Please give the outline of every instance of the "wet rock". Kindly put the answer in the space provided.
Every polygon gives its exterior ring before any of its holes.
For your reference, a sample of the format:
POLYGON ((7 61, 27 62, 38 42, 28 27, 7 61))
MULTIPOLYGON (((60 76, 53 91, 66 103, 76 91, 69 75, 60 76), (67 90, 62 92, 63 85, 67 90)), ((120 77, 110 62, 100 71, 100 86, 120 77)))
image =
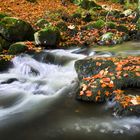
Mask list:
POLYGON ((40 30, 34 34, 35 41, 36 45, 41 45, 47 47, 54 47, 58 45, 60 38, 60 33, 58 29, 58 28, 51 26, 49 26, 45 28, 41 30, 40 30))
MULTIPOLYGON (((135 87, 140 87, 140 57, 134 57, 130 56, 128 57, 112 57, 104 58, 89 58, 81 60, 76 61, 75 66, 76 71, 78 75, 78 77, 80 84, 79 90, 81 90, 76 94, 76 98, 84 101, 103 102, 108 98, 109 99, 113 97, 117 97, 116 100, 117 100, 119 95, 122 100, 125 95, 121 93, 123 93, 122 88, 135 87)), ((119 104, 120 103, 122 101, 118 100, 119 104)))
MULTIPOLYGON (((140 115, 140 95, 133 95, 129 94, 125 95, 122 91, 122 93, 119 93, 117 96, 116 94, 115 101, 116 102, 113 109, 114 113, 112 113, 116 116, 131 116, 129 115, 138 116, 140 115)), ((137 86, 140 87, 140 85, 137 86)))
POLYGON ((1 84, 8 84, 12 83, 16 81, 18 81, 18 79, 16 78, 12 78, 10 79, 9 79, 5 81, 1 82, 1 84))
POLYGON ((33 29, 30 24, 24 21, 17 18, 9 17, 4 17, 0 22, 0 34, 7 40, 11 42, 23 41, 24 40, 31 40, 33 36, 33 29))
POLYGON ((140 105, 132 105, 131 107, 131 105, 124 108, 120 103, 121 102, 117 102, 114 107, 113 110, 114 113, 112 114, 115 116, 119 116, 123 117, 128 116, 139 116, 140 114, 140 105))
POLYGON ((14 55, 16 55, 20 53, 25 53, 23 52, 27 51, 28 48, 24 42, 19 42, 15 43, 11 45, 10 46, 8 50, 8 53, 14 55))

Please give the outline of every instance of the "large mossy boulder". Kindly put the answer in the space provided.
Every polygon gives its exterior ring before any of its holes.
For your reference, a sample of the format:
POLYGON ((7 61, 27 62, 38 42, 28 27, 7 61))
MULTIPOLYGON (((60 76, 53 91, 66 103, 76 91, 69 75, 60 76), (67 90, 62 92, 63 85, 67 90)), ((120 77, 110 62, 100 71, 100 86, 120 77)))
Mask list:
MULTIPOLYGON (((132 104, 130 104, 126 102, 123 102, 125 98, 124 97, 128 98, 126 97, 129 96, 124 94, 126 93, 123 93, 122 88, 126 88, 130 87, 134 88, 135 87, 140 88, 140 57, 128 56, 130 57, 126 57, 98 58, 92 58, 80 60, 76 61, 75 66, 76 72, 77 72, 80 84, 79 90, 81 90, 76 94, 76 98, 85 101, 102 102, 107 101, 105 100, 114 98, 118 105, 123 107, 122 108, 126 109, 127 107, 130 108, 135 108, 135 105, 137 106, 140 105, 140 100, 138 104, 134 104, 132 101, 135 97, 129 99, 133 99, 128 101, 132 104)), ((138 96, 134 96, 138 99, 140 99, 140 95, 136 95, 138 96)), ((117 106, 113 109, 119 112, 117 106)))
POLYGON ((59 32, 58 28, 51 26, 49 26, 45 28, 41 30, 40 30, 34 34, 35 41, 36 45, 39 45, 47 47, 54 47, 58 45, 60 38, 60 30, 59 32))
POLYGON ((16 55, 21 53, 25 53, 23 52, 27 51, 28 47, 27 46, 24 42, 18 42, 13 44, 9 47, 8 52, 8 53, 12 55, 16 55))
POLYGON ((32 26, 28 23, 24 21, 17 18, 9 17, 4 17, 0 22, 0 34, 7 40, 11 42, 15 42, 19 41, 30 40, 33 38, 33 30, 32 26))
POLYGON ((4 48, 5 50, 9 49, 10 43, 1 36, 0 37, 0 47, 3 51, 4 48))

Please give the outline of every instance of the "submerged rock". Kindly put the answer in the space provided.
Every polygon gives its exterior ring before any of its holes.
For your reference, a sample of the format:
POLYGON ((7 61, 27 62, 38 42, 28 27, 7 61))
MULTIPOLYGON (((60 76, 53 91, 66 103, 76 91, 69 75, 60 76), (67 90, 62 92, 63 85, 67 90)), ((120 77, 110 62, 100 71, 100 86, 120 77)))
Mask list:
MULTIPOLYGON (((128 56, 130 57, 126 57, 98 58, 92 58, 80 60, 76 61, 75 66, 76 72, 78 73, 78 77, 80 82, 80 88, 79 86, 80 91, 76 94, 76 98, 84 101, 103 102, 107 100, 105 99, 115 99, 115 100, 125 111, 125 108, 132 106, 132 108, 135 108, 135 105, 140 105, 140 101, 136 101, 139 103, 137 104, 133 104, 135 103, 130 100, 131 104, 130 104, 126 102, 122 102, 125 98, 123 97, 128 97, 123 93, 122 88, 135 87, 139 87, 140 89, 140 59, 139 55, 138 57, 128 56)), ((140 99, 140 95, 135 96, 138 100, 140 99)), ((114 112, 116 109, 118 113, 118 108, 114 107, 114 112)), ((134 96, 133 98, 130 99, 134 99, 134 96)))
POLYGON ((17 18, 9 17, 4 17, 0 22, 0 34, 7 40, 11 42, 21 41, 26 40, 31 40, 33 36, 33 29, 30 24, 24 21, 17 18))
POLYGON ((18 79, 16 78, 11 78, 7 80, 0 83, 1 84, 8 84, 12 83, 16 81, 18 81, 18 79))

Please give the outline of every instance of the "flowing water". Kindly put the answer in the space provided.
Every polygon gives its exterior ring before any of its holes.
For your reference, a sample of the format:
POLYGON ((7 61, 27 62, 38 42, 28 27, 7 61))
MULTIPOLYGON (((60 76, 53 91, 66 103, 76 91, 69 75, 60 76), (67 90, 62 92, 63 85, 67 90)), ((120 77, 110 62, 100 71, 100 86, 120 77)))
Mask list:
MULTIPOLYGON (((39 54, 35 54, 31 55, 25 54, 20 55, 12 59, 13 65, 9 69, 5 71, 0 73, 0 140, 11 140, 9 139, 18 140, 56 140, 60 139, 63 140, 70 139, 74 140, 78 138, 82 140, 91 140, 104 139, 108 140, 115 139, 139 139, 140 135, 140 118, 136 117, 116 118, 112 116, 112 112, 108 109, 109 103, 105 104, 99 104, 80 102, 75 99, 75 93, 77 92, 78 86, 77 76, 74 67, 74 63, 76 60, 84 58, 88 56, 96 56, 94 57, 102 56, 106 57, 114 55, 114 52, 102 51, 97 50, 77 49, 72 49, 70 50, 51 50, 45 51, 39 54)), ((132 50, 132 52, 129 47, 124 51, 117 54, 126 54, 139 55, 140 52, 132 50)), ((129 90, 130 93, 139 94, 140 90, 138 88, 134 90, 129 90)), ((140 46, 140 43, 132 43, 136 46, 140 46)))

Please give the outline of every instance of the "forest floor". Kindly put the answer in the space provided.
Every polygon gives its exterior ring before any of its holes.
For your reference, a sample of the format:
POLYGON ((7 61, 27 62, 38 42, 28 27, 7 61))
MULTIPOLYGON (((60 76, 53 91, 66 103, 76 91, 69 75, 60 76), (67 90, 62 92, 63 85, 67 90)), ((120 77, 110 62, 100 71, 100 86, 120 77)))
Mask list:
MULTIPOLYGON (((68 1, 67 6, 62 5, 61 0, 39 0, 35 3, 28 2, 25 0, 0 0, 0 12, 2 12, 7 14, 11 16, 17 17, 21 19, 25 20, 33 24, 39 19, 44 17, 45 13, 45 12, 50 11, 50 12, 53 11, 58 10, 60 9, 65 11, 70 14, 74 13, 77 8, 77 6, 69 2, 68 1)), ((122 10, 122 6, 118 3, 106 2, 103 0, 102 0, 97 4, 103 5, 107 5, 109 8, 111 4, 111 8, 113 9, 122 10)))

